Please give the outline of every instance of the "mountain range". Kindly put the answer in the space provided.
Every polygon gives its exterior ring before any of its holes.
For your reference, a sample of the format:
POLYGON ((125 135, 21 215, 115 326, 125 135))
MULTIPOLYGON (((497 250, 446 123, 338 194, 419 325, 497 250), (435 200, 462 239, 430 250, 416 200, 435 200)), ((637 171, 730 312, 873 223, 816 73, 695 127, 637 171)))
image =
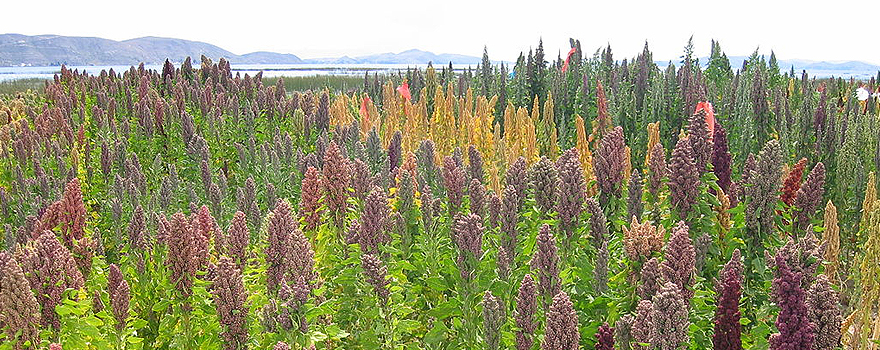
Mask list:
POLYGON ((56 66, 62 64, 74 66, 103 65, 131 65, 143 62, 147 64, 162 64, 167 58, 174 62, 181 62, 187 57, 191 57, 196 61, 203 55, 216 60, 223 56, 233 64, 355 64, 359 63, 382 64, 424 64, 430 62, 445 64, 451 62, 458 64, 477 64, 482 61, 480 57, 452 54, 438 54, 414 49, 396 53, 386 53, 356 57, 302 59, 296 55, 261 51, 238 55, 217 46, 202 42, 171 38, 145 37, 121 41, 92 37, 80 37, 53 35, 42 35, 0 34, 0 66, 56 66))
MULTIPOLYGON (((454 54, 440 54, 414 49, 396 53, 385 53, 355 57, 348 57, 303 59, 293 54, 260 51, 239 55, 209 43, 172 38, 144 37, 120 41, 94 37, 82 37, 51 35, 0 34, 0 66, 56 66, 63 64, 74 66, 109 65, 162 64, 166 58, 178 63, 191 56, 196 63, 202 54, 215 60, 224 57, 233 64, 423 64, 430 62, 440 64, 477 65, 482 61, 480 57, 454 54)), ((836 76, 866 78, 876 75, 880 66, 859 61, 832 62, 792 59, 779 61, 780 70, 786 71, 793 67, 797 73, 804 69, 812 76, 836 76)), ((746 56, 728 56, 731 66, 735 70, 741 68, 746 56)), ((669 61, 656 61, 661 68, 666 66, 669 61)), ((709 63, 706 56, 699 59, 704 66, 709 63)))
MULTIPOLYGON (((822 77, 834 76, 839 77, 869 78, 877 75, 880 70, 880 66, 860 61, 820 61, 800 59, 778 59, 778 66, 782 72, 787 72, 793 67, 797 75, 802 71, 807 71, 811 76, 822 77)), ((748 56, 727 56, 731 67, 735 71, 743 68, 743 63, 751 57, 748 56)), ((707 68, 710 58, 708 57, 700 57, 699 61, 703 69, 707 68)), ((669 61, 654 61, 661 68, 668 67, 669 61)), ((677 66, 681 64, 677 59, 671 62, 677 66)))

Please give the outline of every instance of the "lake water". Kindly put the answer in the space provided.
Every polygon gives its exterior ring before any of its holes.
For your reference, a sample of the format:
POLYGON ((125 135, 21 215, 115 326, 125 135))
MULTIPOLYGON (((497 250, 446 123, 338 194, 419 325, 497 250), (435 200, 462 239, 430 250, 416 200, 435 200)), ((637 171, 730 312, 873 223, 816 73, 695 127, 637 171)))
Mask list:
MULTIPOLYGON (((405 72, 409 68, 417 68, 425 69, 428 64, 242 64, 231 66, 234 75, 239 72, 243 77, 246 73, 252 76, 263 70, 263 77, 300 77, 325 75, 348 76, 363 76, 365 72, 383 74, 405 72)), ((0 67, 0 81, 8 81, 24 79, 52 79, 54 75, 60 72, 60 66, 47 66, 45 67, 0 67)), ((837 77, 861 79, 867 80, 878 75, 876 71, 817 70, 807 70, 811 77, 825 78, 832 76, 837 77)), ((131 66, 69 66, 68 68, 87 72, 93 75, 98 75, 103 70, 112 69, 117 72, 127 71, 131 66)), ((470 68, 476 68, 476 65, 453 65, 453 70, 460 71, 470 68)), ((163 70, 161 65, 145 65, 146 69, 163 70)), ((441 65, 434 68, 441 69, 441 65)), ((195 69, 199 65, 194 65, 195 69)))
MULTIPOLYGON (((233 75, 240 73, 243 77, 246 73, 252 76, 263 70, 263 77, 276 77, 280 76, 295 77, 326 75, 349 76, 362 76, 366 73, 391 73, 404 72, 409 68, 417 68, 425 69, 428 64, 265 64, 261 65, 251 64, 231 65, 233 75)), ((0 67, 0 81, 7 81, 23 79, 52 79, 55 74, 60 73, 61 66, 48 66, 46 67, 0 67)), ((111 68, 118 73, 128 70, 131 66, 67 66, 72 70, 85 71, 93 75, 98 75, 103 70, 109 71, 111 68)), ((463 65, 453 65, 453 70, 463 70, 469 67, 475 68, 475 66, 463 65)), ((157 65, 146 65, 144 68, 161 71, 163 66, 157 65)), ((441 69, 440 65, 434 68, 441 69)), ((193 66, 198 69, 198 64, 193 66)))

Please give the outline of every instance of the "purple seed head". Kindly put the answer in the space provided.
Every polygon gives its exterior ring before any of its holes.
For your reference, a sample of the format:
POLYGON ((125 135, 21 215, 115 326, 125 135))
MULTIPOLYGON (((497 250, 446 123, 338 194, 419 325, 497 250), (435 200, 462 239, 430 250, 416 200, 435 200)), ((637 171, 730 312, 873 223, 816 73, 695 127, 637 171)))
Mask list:
POLYGON ((488 224, 487 229, 494 229, 499 225, 502 208, 502 202, 500 197, 494 192, 489 194, 487 207, 488 213, 488 221, 487 219, 488 224))
POLYGON ((688 306, 694 294, 692 289, 694 282, 696 258, 696 254, 692 240, 689 235, 689 231, 687 225, 681 220, 673 231, 666 249, 665 258, 662 264, 661 269, 666 280, 675 284, 682 295, 682 299, 688 306))
POLYGON ((825 168, 823 163, 819 162, 814 167, 805 180, 796 194, 794 205, 797 210, 795 215, 798 226, 801 230, 805 230, 815 212, 821 204, 824 191, 825 177, 825 168))
POLYGON ((243 267, 246 261, 247 257, 246 255, 248 243, 250 238, 250 233, 246 223, 246 217, 244 213, 240 211, 237 211, 230 222, 228 230, 227 245, 226 251, 233 259, 237 263, 239 267, 243 267))
POLYGON ((742 327, 740 321, 741 317, 741 313, 739 309, 739 303, 742 296, 743 272, 744 269, 739 249, 734 251, 730 260, 720 272, 720 276, 721 280, 717 283, 718 304, 715 315, 715 331, 713 337, 714 348, 721 350, 742 350, 741 335, 742 327))
POLYGON ((248 308, 245 304, 247 297, 244 287, 240 270, 237 264, 230 258, 226 256, 221 256, 217 264, 216 273, 211 291, 213 295, 219 321, 223 328, 220 337, 226 350, 242 350, 247 348, 246 344, 248 337, 247 322, 248 308))
POLYGON ((668 350, 680 349, 683 344, 687 344, 689 340, 688 325, 689 327, 688 312, 688 308, 686 303, 683 299, 678 286, 672 282, 666 282, 652 300, 653 307, 651 321, 652 325, 651 338, 651 344, 653 348, 660 349, 670 349, 668 350))
POLYGON ((108 290, 110 298, 109 298, 113 313, 116 319, 116 329, 119 331, 125 328, 129 314, 130 292, 129 285, 116 264, 111 264, 108 276, 108 290))
POLYGON ((558 293, 561 287, 561 282, 559 276, 559 262, 558 249, 556 245, 556 241, 548 224, 544 224, 541 228, 537 237, 537 245, 535 253, 531 261, 531 266, 533 270, 537 270, 538 284, 540 293, 544 298, 545 307, 549 305, 550 299, 558 293))
POLYGON ((806 300, 809 319, 816 327, 814 349, 821 350, 829 350, 836 349, 840 343, 841 335, 842 316, 841 316, 838 293, 833 289, 827 276, 823 274, 818 276, 815 283, 811 286, 807 293, 806 300))
POLYGON ((722 190, 726 193, 730 193, 731 179, 731 155, 728 148, 728 143, 726 131, 721 124, 716 122, 713 137, 713 145, 714 149, 712 159, 713 171, 717 178, 718 178, 717 183, 722 190))
POLYGON ((772 293, 774 300, 780 309, 775 324, 779 332, 771 335, 769 339, 770 348, 774 350, 801 349, 812 349, 815 339, 816 325, 810 321, 805 300, 805 293, 801 285, 803 274, 792 270, 786 261, 786 254, 777 251, 774 264, 776 268, 772 285, 772 293))
POLYGON ((270 291, 276 291, 281 283, 288 268, 287 260, 290 253, 290 235, 296 226, 292 213, 292 209, 286 200, 278 201, 272 212, 268 215, 267 224, 268 245, 266 248, 266 261, 268 265, 266 270, 267 278, 267 286, 270 291))
POLYGON ((41 322, 44 327, 53 327, 57 330, 60 326, 60 320, 54 308, 61 302, 63 293, 67 288, 78 289, 84 287, 84 279, 71 252, 59 241, 54 232, 50 231, 44 231, 26 252, 22 264, 38 302, 42 307, 42 315, 41 322))
POLYGON ((501 334, 501 327, 503 326, 506 316, 506 305, 498 298, 494 296, 488 289, 484 294, 482 303, 483 309, 482 313, 483 317, 484 338, 486 345, 486 349, 495 350, 499 349, 501 334))
POLYGON ((322 181, 318 174, 317 168, 309 167, 306 171, 301 184, 300 216, 305 223, 304 229, 308 231, 315 230, 320 222, 322 211, 321 199, 322 185, 322 181))
POLYGON ((596 339, 596 350, 613 350, 615 341, 615 329, 609 326, 607 322, 602 324, 598 329, 595 335, 596 339))
POLYGON ((506 173, 505 179, 507 187, 512 187, 516 192, 518 200, 517 203, 517 211, 519 211, 523 206, 526 199, 528 185, 527 164, 524 157, 519 157, 514 163, 509 166, 506 173))
POLYGON ((688 140, 691 146, 696 167, 699 174, 705 173, 707 165, 712 159, 714 147, 712 142, 709 138, 709 134, 708 125, 706 121, 706 113, 705 109, 700 109, 690 117, 688 128, 688 140))
POLYGON ((460 271, 461 277, 466 280, 471 280, 474 276, 477 265, 482 256, 482 241, 483 231, 482 220, 479 216, 472 214, 465 215, 461 214, 456 216, 454 225, 452 229, 454 236, 454 241, 458 249, 457 263, 460 271))
POLYGON ((541 345, 541 350, 575 350, 579 349, 580 334, 578 328, 578 319, 572 303, 568 295, 564 292, 559 292, 553 299, 552 305, 548 311, 545 332, 545 338, 541 345))
POLYGON ((606 217, 601 207, 595 198, 589 198, 586 200, 587 210, 590 214, 590 230, 591 240, 594 248, 599 250, 604 241, 609 240, 608 233, 608 225, 606 217))
POLYGON ((671 204, 675 208, 682 219, 687 217, 696 201, 699 193, 700 174, 695 164, 694 153, 687 139, 680 139, 672 153, 670 160, 669 171, 669 187, 671 204))
POLYGON ((518 198, 515 189, 508 185, 503 192, 503 198, 501 202, 501 208, 499 216, 501 237, 501 244, 512 260, 517 255, 518 235, 517 225, 519 220, 519 214, 517 211, 517 204, 518 198))
POLYGON ((602 138, 598 149, 593 158, 593 167, 599 187, 602 193, 616 197, 620 197, 626 163, 626 146, 624 140, 623 130, 619 125, 602 138))
POLYGON ((766 231, 772 227, 775 215, 775 206, 779 198, 778 193, 780 187, 782 171, 782 153, 778 140, 770 140, 763 148, 756 159, 754 167, 748 175, 744 188, 746 204, 746 219, 747 227, 753 231, 760 229, 766 231))
POLYGON ((363 212, 358 223, 358 232, 356 242, 360 244, 361 250, 368 253, 377 254, 380 245, 389 242, 390 238, 387 232, 389 225, 389 217, 390 211, 387 198, 384 191, 379 187, 374 187, 365 200, 364 205, 363 212))
POLYGON ((482 155, 478 149, 474 145, 470 145, 468 149, 468 175, 470 179, 475 179, 482 183, 484 177, 483 162, 482 155))
POLYGON ((485 187, 481 182, 475 178, 471 180, 468 190, 468 193, 470 201, 470 209, 471 213, 475 214, 481 217, 481 218, 485 216, 484 212, 486 191, 485 187))
POLYGON ((517 295, 515 321, 519 330, 516 335, 517 350, 529 350, 534 341, 534 334, 538 325, 535 315, 537 310, 537 288, 531 274, 526 274, 522 281, 517 295))
POLYGON ((562 154, 557 161, 556 166, 559 177, 556 189, 557 203, 556 207, 559 219, 560 230, 565 233, 567 238, 573 235, 577 220, 584 208, 585 193, 586 187, 582 168, 579 159, 577 148, 571 148, 562 154))
POLYGON ((464 173, 453 157, 448 156, 443 159, 443 168, 442 174, 446 191, 448 202, 450 216, 453 216, 458 210, 461 204, 464 188, 464 173))
POLYGON ((642 196, 644 191, 643 188, 641 173, 636 169, 634 169, 628 181, 627 190, 628 188, 627 213, 629 218, 636 217, 641 218, 643 210, 642 196))
POLYGON ((13 349, 23 349, 26 342, 33 344, 39 343, 40 306, 31 290, 28 280, 15 258, 7 252, 0 252, 0 311, 7 336, 4 340, 13 341, 13 349))
POLYGON ((556 203, 556 185, 558 181, 558 175, 555 167, 552 161, 545 157, 541 157, 530 169, 531 181, 531 187, 534 194, 536 206, 545 213, 549 213, 553 210, 556 203))
POLYGON ((171 271, 171 281, 183 298, 189 297, 192 292, 193 280, 196 274, 198 267, 197 248, 195 242, 197 236, 190 222, 183 213, 179 212, 172 215, 169 226, 168 249, 168 264, 171 271))
POLYGON ((333 141, 331 141, 324 155, 323 177, 324 193, 324 202, 333 218, 337 227, 343 227, 345 214, 347 206, 348 190, 350 178, 350 168, 348 158, 344 156, 339 146, 333 141))
POLYGON ((643 300, 651 300, 656 293, 658 292, 663 280, 660 268, 660 261, 656 258, 650 258, 642 267, 639 277, 639 284, 637 290, 637 295, 643 300))

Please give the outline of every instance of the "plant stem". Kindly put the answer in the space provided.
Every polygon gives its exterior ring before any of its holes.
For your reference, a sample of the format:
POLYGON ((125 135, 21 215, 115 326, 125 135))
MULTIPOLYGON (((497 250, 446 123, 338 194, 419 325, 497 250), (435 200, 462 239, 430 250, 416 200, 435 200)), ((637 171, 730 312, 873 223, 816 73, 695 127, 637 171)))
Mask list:
POLYGON ((183 311, 185 339, 184 344, 185 344, 184 349, 191 349, 191 345, 190 343, 192 339, 191 333, 190 314, 187 310, 181 310, 183 311))

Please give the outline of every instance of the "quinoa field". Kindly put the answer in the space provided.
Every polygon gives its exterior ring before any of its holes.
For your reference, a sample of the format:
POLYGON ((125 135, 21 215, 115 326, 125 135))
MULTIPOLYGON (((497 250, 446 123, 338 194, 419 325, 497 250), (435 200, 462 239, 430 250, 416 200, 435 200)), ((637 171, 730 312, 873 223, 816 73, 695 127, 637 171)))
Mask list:
POLYGON ((573 39, 570 53, 547 58, 541 43, 512 63, 492 62, 486 53, 476 68, 457 71, 443 63, 381 75, 366 72, 362 79, 288 80, 233 74, 226 59, 202 57, 198 70, 190 59, 157 71, 137 67, 91 75, 64 68, 51 80, 0 93, 0 349, 227 349, 310 349, 725 350, 758 349, 787 350, 880 349, 880 204, 875 173, 880 169, 880 80, 817 78, 779 66, 775 56, 751 55, 741 67, 732 67, 717 42, 707 64, 698 62, 689 44, 678 61, 658 67, 647 44, 637 57, 616 57, 608 46, 589 54, 573 39))

